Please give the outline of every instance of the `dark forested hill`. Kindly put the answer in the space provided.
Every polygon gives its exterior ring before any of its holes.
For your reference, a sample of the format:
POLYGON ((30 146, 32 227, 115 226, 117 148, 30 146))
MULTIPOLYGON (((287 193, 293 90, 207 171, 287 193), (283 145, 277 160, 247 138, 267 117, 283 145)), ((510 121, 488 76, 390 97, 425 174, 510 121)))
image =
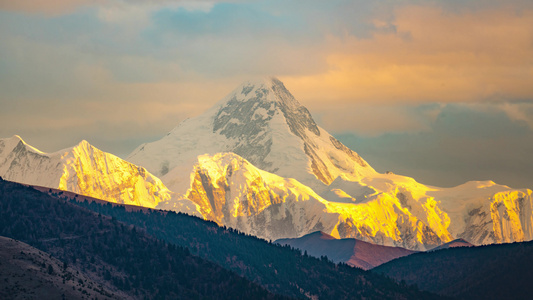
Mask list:
POLYGON ((6 300, 11 299, 80 299, 84 298, 97 299, 115 299, 128 298, 128 294, 122 292, 109 282, 95 281, 88 274, 77 268, 53 257, 49 254, 20 241, 0 236, 0 299, 6 300))
POLYGON ((143 229, 150 234, 168 242, 188 248, 192 253, 221 265, 258 283, 273 292, 294 297, 316 296, 322 299, 435 299, 435 295, 422 293, 411 287, 398 285, 394 281, 377 274, 351 267, 345 264, 336 265, 325 257, 317 258, 306 255, 288 246, 281 246, 241 233, 229 228, 219 227, 216 223, 183 214, 153 210, 138 211, 128 210, 121 206, 91 202, 77 202, 71 199, 71 203, 76 203, 89 209, 143 229))
POLYGON ((466 299, 532 299, 533 291, 533 242, 468 247, 452 248, 436 251, 415 254, 397 259, 373 269, 373 271, 390 276, 408 284, 416 284, 421 289, 445 295, 466 299))
MULTIPOLYGON (((19 240, 50 254, 65 264, 74 266, 89 276, 92 281, 120 290, 122 295, 109 295, 109 297, 151 299, 273 299, 282 298, 268 292, 263 288, 213 263, 190 254, 188 249, 153 238, 137 227, 126 225, 115 220, 19 184, 0 180, 0 235, 19 240)), ((0 283, 1 287, 11 290, 9 279, 0 283)), ((85 289, 89 288, 87 283, 82 281, 79 288, 85 289)), ((53 276, 56 269, 53 265, 49 276, 53 276)), ((16 298, 16 291, 8 296, 16 298)), ((72 279, 66 276, 61 279, 67 281, 72 279)))

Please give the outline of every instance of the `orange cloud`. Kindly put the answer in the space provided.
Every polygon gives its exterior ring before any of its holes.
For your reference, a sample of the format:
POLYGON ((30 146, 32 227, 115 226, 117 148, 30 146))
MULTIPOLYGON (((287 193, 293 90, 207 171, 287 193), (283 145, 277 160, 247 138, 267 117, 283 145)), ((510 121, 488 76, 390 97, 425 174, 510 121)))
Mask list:
MULTIPOLYGON (((533 99, 533 10, 517 12, 511 9, 458 12, 447 12, 435 7, 410 6, 396 10, 396 33, 379 33, 368 39, 359 39, 350 36, 343 38, 329 37, 328 42, 331 50, 326 54, 329 68, 325 73, 306 76, 291 76, 281 78, 298 98, 307 99, 317 105, 324 100, 382 103, 395 102, 467 102, 498 98, 505 99, 533 99)), ((376 19, 375 24, 379 25, 380 21, 376 19)))
POLYGON ((106 0, 19 0, 15 1, 7 0, 0 0, 0 10, 4 10, 19 11, 33 13, 41 13, 53 15, 66 13, 74 10, 81 6, 85 6, 103 3, 106 0))
MULTIPOLYGON (((404 132, 411 131, 420 132, 429 130, 428 121, 432 119, 431 116, 419 115, 414 115, 412 111, 415 108, 407 106, 388 106, 370 105, 358 103, 354 104, 346 103, 335 104, 331 103, 328 108, 323 108, 318 120, 321 126, 332 132, 343 132, 349 130, 357 130, 357 133, 366 136, 377 136, 386 132, 404 132)), ((314 115, 314 111, 312 108, 310 112, 314 115)))

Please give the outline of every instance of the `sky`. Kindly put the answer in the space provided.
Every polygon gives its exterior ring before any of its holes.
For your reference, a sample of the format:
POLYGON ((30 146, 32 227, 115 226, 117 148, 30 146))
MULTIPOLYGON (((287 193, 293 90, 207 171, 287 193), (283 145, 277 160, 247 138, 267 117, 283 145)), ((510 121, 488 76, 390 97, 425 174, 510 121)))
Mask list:
POLYGON ((423 183, 440 186, 454 186, 470 180, 491 180, 517 188, 533 187, 533 1, 453 0, 300 1, 282 0, 259 1, 85 0, 0 0, 0 138, 20 135, 25 141, 43 151, 52 152, 74 145, 84 139, 101 149, 124 158, 141 143, 157 140, 186 118, 200 114, 245 80, 259 76, 277 76, 299 101, 309 109, 317 123, 365 158, 375 169, 410 176, 423 183))

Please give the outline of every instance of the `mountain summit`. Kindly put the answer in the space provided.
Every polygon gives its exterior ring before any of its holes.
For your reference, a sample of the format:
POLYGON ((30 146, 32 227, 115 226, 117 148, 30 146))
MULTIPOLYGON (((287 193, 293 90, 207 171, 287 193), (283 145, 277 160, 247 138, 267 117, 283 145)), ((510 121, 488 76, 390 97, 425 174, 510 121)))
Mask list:
POLYGON ((220 152, 232 152, 244 158, 260 169, 285 177, 295 178, 303 183, 313 187, 322 184, 329 184, 339 175, 352 181, 377 172, 356 153, 345 146, 316 124, 308 110, 297 101, 280 80, 272 77, 245 82, 200 116, 186 120, 159 141, 141 145, 127 159, 145 167, 151 172, 159 176, 170 186, 182 185, 176 180, 176 175, 166 176, 174 167, 192 164, 198 155, 207 154, 213 155, 220 152))

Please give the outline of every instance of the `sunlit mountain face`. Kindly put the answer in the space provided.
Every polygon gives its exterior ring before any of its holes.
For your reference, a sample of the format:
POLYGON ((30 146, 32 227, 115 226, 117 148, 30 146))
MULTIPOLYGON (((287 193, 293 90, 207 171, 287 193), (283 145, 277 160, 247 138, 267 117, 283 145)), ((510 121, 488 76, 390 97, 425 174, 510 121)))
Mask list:
MULTIPOLYGON (((46 187, 68 191, 120 204, 130 204, 153 208, 172 199, 177 199, 177 195, 165 187, 161 180, 149 173, 146 169, 132 164, 111 154, 102 151, 91 145, 86 141, 82 141, 78 145, 52 153, 44 153, 26 143, 17 135, 7 139, 0 139, 0 173, 3 178, 21 183, 46 187)), ((180 199, 172 202, 180 204, 180 199)))
POLYGON ((187 212, 268 240, 299 237, 312 232, 320 231, 337 238, 355 238, 380 245, 401 247, 412 250, 426 250, 460 238, 474 245, 533 240, 533 214, 532 191, 528 189, 515 189, 489 181, 473 181, 451 188, 442 188, 420 184, 415 179, 390 173, 380 174, 355 152, 348 148, 315 123, 310 112, 297 101, 280 80, 272 77, 245 82, 201 115, 184 121, 159 140, 139 146, 125 161, 95 148, 84 142, 72 148, 49 154, 43 153, 26 144, 17 137, 0 141, 0 175, 6 179, 30 184, 63 189, 114 202, 187 212))

